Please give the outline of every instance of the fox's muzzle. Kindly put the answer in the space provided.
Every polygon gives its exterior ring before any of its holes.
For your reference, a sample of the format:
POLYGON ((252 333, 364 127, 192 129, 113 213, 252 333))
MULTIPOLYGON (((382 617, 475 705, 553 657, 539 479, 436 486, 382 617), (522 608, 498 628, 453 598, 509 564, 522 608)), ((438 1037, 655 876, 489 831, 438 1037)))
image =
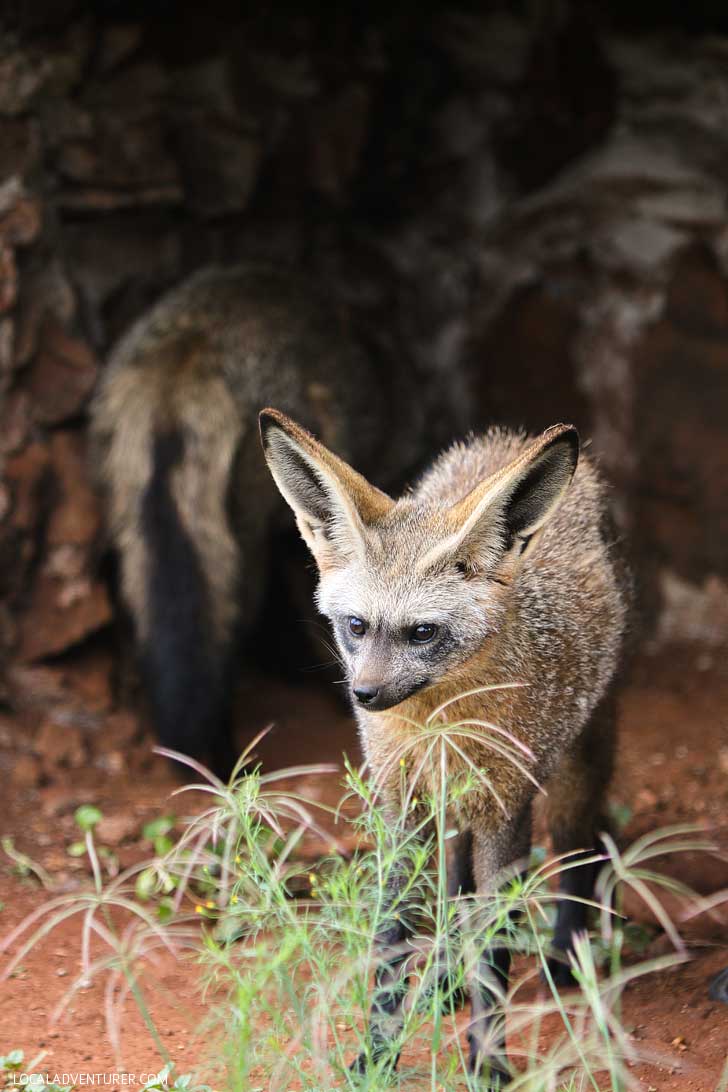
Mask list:
POLYGON ((376 683, 364 682, 352 684, 352 693, 355 703, 372 711, 384 711, 401 703, 429 684, 429 678, 425 678, 406 688, 402 688, 376 683))

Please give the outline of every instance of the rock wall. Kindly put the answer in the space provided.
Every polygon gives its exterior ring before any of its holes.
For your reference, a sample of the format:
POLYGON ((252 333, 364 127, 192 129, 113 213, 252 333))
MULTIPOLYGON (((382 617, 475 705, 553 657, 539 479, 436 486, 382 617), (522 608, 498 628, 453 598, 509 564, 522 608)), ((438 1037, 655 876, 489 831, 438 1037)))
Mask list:
POLYGON ((233 4, 80 4, 59 0, 10 10, 0 40, 0 653, 11 670, 6 697, 17 700, 18 664, 37 664, 77 648, 108 627, 116 611, 98 565, 103 543, 101 514, 90 486, 85 454, 85 413, 97 373, 113 340, 162 290, 205 262, 264 258, 333 278, 378 328, 404 339, 413 364, 447 392, 464 428, 502 419, 537 429, 563 418, 574 419, 612 479, 620 522, 633 545, 644 617, 652 633, 725 642, 728 592, 727 510, 722 491, 728 464, 728 211, 728 38, 662 28, 629 33, 588 5, 542 3, 528 21, 509 6, 313 6, 280 4, 252 14, 233 4))
POLYGON ((725 612, 728 570, 725 505, 721 497, 726 472, 728 389, 728 219, 726 209, 726 172, 728 168, 728 39, 655 35, 635 41, 613 34, 602 39, 617 90, 613 121, 598 146, 563 169, 551 182, 510 202, 494 229, 483 236, 479 254, 485 302, 471 325, 468 361, 480 408, 536 428, 546 419, 566 416, 577 420, 614 485, 618 515, 636 563, 642 618, 657 623, 657 633, 726 641, 725 612), (706 585, 714 606, 696 613, 697 603, 706 603, 706 585))

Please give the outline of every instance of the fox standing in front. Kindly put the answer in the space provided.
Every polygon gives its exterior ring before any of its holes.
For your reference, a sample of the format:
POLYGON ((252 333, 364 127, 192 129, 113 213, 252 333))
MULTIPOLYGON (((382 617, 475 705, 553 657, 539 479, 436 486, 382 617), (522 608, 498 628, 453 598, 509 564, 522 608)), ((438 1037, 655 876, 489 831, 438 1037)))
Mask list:
MULTIPOLYGON (((455 699, 448 713, 453 720, 485 720, 505 728, 532 750, 534 776, 548 788, 548 816, 556 854, 593 849, 604 826, 604 792, 613 767, 614 725, 609 686, 617 667, 625 618, 625 596, 606 534, 603 489, 593 465, 580 454, 576 428, 557 424, 535 439, 498 428, 447 450, 411 491, 395 502, 278 410, 261 413, 261 434, 268 465, 317 563, 320 575, 318 606, 331 621, 350 684, 364 751, 392 809, 400 808, 399 744, 444 701, 455 699), (516 682, 523 686, 483 691, 484 685, 516 682)), ((465 892, 473 879, 477 893, 491 892, 498 873, 529 856, 534 785, 515 767, 484 746, 467 741, 469 756, 477 767, 487 766, 489 779, 507 809, 508 818, 487 792, 465 794, 455 819, 460 835, 449 890, 465 892)), ((496 1087, 508 1082, 502 1041, 487 1049, 492 995, 486 985, 490 969, 507 985, 510 957, 506 947, 490 952, 471 992, 470 1065, 476 1073, 486 1067, 496 1087)), ((558 913, 554 941, 554 978, 564 984, 571 974, 562 954, 571 950, 573 934, 585 926, 586 906, 595 879, 593 865, 565 870, 558 913)), ((396 988, 407 930, 402 920, 380 938, 382 953, 371 1025, 372 1055, 384 1052, 382 1017, 395 1024, 404 992, 396 988)))

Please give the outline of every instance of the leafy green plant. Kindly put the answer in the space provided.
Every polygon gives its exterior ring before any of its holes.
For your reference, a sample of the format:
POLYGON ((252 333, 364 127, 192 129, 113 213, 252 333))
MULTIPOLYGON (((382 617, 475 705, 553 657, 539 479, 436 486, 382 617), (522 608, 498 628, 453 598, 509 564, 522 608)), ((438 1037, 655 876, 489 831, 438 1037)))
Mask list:
MULTIPOLYGON (((96 806, 85 804, 77 808, 74 815, 75 821, 82 833, 93 830, 103 818, 103 814, 96 806)), ((112 878, 118 874, 119 868, 118 857, 109 847, 96 842, 95 847, 98 860, 103 863, 106 873, 112 878)), ((73 858, 84 858, 87 854, 87 844, 85 840, 80 840, 72 843, 68 846, 66 852, 73 858)))
POLYGON ((174 843, 169 835, 174 829, 176 820, 174 815, 169 814, 157 817, 144 825, 142 831, 143 840, 150 843, 153 848, 155 856, 162 857, 173 848, 174 843))
POLYGON ((24 1051, 19 1049, 11 1050, 6 1056, 0 1056, 0 1068, 6 1071, 16 1071, 21 1069, 24 1059, 24 1051))

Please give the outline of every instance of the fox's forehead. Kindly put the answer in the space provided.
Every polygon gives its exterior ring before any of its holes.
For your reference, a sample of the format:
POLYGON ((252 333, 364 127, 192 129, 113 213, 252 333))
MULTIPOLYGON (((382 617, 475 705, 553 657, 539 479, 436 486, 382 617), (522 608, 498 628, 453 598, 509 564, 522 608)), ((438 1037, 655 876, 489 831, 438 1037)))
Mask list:
POLYGON ((433 505, 416 504, 408 499, 399 502, 384 518, 366 529, 365 538, 367 562, 380 572, 394 575, 400 572, 410 572, 414 566, 421 569, 423 561, 436 545, 451 532, 445 518, 444 509, 433 505))
POLYGON ((390 628, 409 625, 417 621, 443 621, 449 617, 456 605, 453 598, 453 582, 441 574, 424 581, 413 572, 392 568, 381 571, 367 569, 360 562, 352 561, 346 566, 322 576, 319 592, 319 603, 323 611, 331 617, 351 614, 365 619, 370 626, 379 625, 390 628))
POLYGON ((447 566, 423 566, 423 562, 447 532, 444 518, 436 508, 425 508, 409 504, 400 511, 394 510, 392 517, 367 530, 364 550, 345 565, 322 575, 318 601, 327 614, 358 613, 370 623, 385 622, 389 626, 408 625, 415 619, 437 620, 446 618, 456 606, 457 598, 454 594, 461 585, 456 573, 447 566))

